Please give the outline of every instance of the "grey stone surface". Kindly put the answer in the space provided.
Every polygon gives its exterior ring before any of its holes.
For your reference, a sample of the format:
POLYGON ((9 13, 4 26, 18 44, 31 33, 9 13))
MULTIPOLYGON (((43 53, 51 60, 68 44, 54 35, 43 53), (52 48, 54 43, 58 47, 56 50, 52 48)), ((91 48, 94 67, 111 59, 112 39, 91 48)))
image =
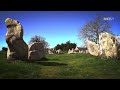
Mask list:
POLYGON ((7 29, 6 36, 6 41, 8 45, 7 58, 7 59, 11 60, 9 59, 27 59, 28 53, 28 47, 26 43, 24 42, 23 37, 23 29, 20 23, 16 20, 10 19, 12 18, 7 18, 5 21, 7 29))
POLYGON ((45 50, 43 44, 39 42, 35 42, 28 45, 28 59, 31 60, 39 60, 45 57, 45 50))

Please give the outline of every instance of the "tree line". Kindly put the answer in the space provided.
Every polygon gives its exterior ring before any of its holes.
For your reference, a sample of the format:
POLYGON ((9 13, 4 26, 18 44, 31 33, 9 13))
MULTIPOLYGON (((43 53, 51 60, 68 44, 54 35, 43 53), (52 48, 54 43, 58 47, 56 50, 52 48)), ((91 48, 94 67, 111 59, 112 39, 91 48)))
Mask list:
POLYGON ((68 50, 76 47, 77 46, 76 43, 71 43, 70 40, 65 43, 59 44, 58 44, 53 48, 57 50, 60 49, 63 51, 68 51, 68 50))

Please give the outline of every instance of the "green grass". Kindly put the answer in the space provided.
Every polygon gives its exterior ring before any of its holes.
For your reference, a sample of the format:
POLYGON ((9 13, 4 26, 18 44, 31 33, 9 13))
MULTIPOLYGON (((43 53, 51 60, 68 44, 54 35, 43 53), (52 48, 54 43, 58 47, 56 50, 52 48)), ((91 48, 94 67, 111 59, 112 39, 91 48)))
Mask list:
POLYGON ((60 55, 55 54, 51 55, 47 55, 47 61, 25 62, 27 61, 17 61, 16 65, 11 62, 8 62, 6 58, 6 54, 7 53, 3 52, 1 53, 0 54, 0 79, 120 79, 120 62, 119 60, 105 59, 101 59, 98 57, 92 56, 88 54, 58 54, 60 55))

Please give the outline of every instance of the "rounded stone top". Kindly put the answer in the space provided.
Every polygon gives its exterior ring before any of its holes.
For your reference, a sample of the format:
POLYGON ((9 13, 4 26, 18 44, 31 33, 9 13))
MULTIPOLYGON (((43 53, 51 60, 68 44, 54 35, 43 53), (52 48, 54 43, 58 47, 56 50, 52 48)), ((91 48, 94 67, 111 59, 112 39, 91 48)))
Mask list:
POLYGON ((77 46, 75 49, 75 50, 79 50, 77 46))
POLYGON ((7 26, 21 24, 16 20, 14 20, 10 18, 8 18, 5 20, 6 26, 7 26))
POLYGON ((39 42, 34 42, 30 44, 28 44, 28 48, 30 51, 35 50, 41 50, 39 49, 44 48, 43 43, 39 42))
POLYGON ((7 18, 5 21, 5 22, 12 21, 12 19, 11 18, 7 18))

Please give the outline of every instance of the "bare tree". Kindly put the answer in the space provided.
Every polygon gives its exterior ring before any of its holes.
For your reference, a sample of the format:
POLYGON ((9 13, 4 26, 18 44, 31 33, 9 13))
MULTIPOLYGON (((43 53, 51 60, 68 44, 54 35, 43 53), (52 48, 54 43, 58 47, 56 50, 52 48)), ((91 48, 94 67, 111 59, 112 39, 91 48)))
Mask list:
POLYGON ((96 43, 98 43, 99 37, 99 33, 104 32, 108 32, 112 34, 112 31, 110 30, 111 26, 109 22, 107 20, 103 20, 102 16, 96 16, 96 18, 92 20, 87 22, 81 29, 78 36, 79 38, 84 40, 85 41, 87 39, 92 41, 96 43))
POLYGON ((45 38, 40 36, 34 35, 36 36, 33 36, 29 42, 29 44, 35 42, 42 42, 45 49, 48 47, 49 47, 49 45, 47 41, 45 41, 45 38))

